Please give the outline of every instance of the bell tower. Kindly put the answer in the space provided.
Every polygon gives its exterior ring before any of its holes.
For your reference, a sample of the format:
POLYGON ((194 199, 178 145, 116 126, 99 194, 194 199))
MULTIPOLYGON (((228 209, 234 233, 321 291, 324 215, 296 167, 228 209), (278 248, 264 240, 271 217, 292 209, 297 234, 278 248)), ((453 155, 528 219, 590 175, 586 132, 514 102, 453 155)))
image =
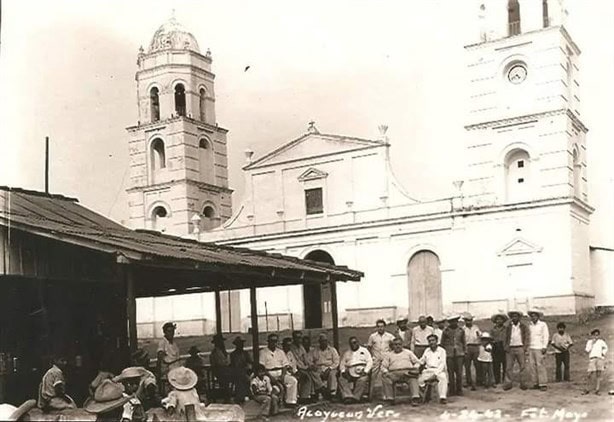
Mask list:
POLYGON ((126 128, 130 136, 129 145, 130 187, 128 188, 130 221, 132 227, 156 230, 179 236, 185 236, 197 230, 208 230, 218 226, 231 215, 231 191, 228 186, 226 129, 217 125, 215 110, 214 75, 211 68, 212 58, 209 50, 203 55, 194 36, 179 24, 173 16, 156 31, 146 51, 141 47, 138 54, 136 78, 138 111, 138 125, 126 128))
POLYGON ((580 84, 580 50, 564 26, 567 14, 562 0, 480 0, 475 3, 479 24, 479 42, 465 46, 469 93, 466 121, 466 161, 465 204, 475 206, 506 205, 560 198, 569 198, 583 204, 588 201, 585 126, 582 122, 580 84))

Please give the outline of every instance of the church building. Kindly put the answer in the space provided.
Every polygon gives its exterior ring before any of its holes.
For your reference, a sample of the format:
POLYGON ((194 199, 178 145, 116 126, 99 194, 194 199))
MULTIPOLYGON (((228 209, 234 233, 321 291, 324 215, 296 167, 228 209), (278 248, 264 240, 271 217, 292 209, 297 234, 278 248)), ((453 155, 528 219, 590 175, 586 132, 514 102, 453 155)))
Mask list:
MULTIPOLYGON (((420 203, 395 180, 390 163, 391 143, 381 125, 379 139, 362 139, 321 132, 312 121, 306 133, 257 159, 246 153, 244 202, 221 228, 200 235, 204 240, 286 254, 358 268, 366 274, 361 283, 337 285, 341 325, 371 325, 379 316, 392 320, 407 313, 413 320, 420 315, 467 311, 481 317, 512 308, 541 307, 546 314, 575 314, 604 301, 595 294, 606 291, 613 274, 603 269, 591 276, 590 222, 593 211, 587 186, 587 129, 582 119, 579 78, 581 51, 563 25, 566 13, 559 0, 492 0, 479 3, 480 41, 464 47, 470 96, 467 100, 465 135, 465 175, 448 198, 420 203)), ((330 286, 324 284, 318 289, 292 287, 262 292, 261 301, 268 301, 268 312, 291 313, 308 328, 330 327, 330 286)))

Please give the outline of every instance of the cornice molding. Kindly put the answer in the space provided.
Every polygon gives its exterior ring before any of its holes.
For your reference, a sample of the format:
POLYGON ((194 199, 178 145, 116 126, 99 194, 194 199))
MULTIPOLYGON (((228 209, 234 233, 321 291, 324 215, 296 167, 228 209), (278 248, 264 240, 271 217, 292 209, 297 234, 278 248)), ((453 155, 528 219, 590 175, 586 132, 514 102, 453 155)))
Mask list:
POLYGON ((154 191, 162 189, 166 189, 179 184, 185 184, 195 186, 220 193, 225 193, 230 194, 234 191, 232 189, 207 183, 184 178, 182 179, 178 179, 167 182, 152 184, 144 186, 137 187, 133 187, 126 190, 127 193, 136 192, 147 192, 154 191))
POLYGON ((193 124, 202 130, 214 132, 228 133, 229 130, 224 128, 220 126, 214 125, 197 120, 189 117, 183 116, 175 116, 175 117, 163 119, 155 122, 143 123, 134 126, 130 126, 125 129, 129 132, 136 132, 142 130, 147 132, 162 129, 168 124, 184 120, 193 124))
POLYGON ((552 110, 544 112, 512 117, 496 120, 472 124, 463 127, 467 130, 484 129, 508 126, 512 125, 532 122, 537 118, 554 116, 566 114, 572 121, 575 124, 586 133, 588 130, 579 118, 572 110, 565 108, 562 109, 552 110))

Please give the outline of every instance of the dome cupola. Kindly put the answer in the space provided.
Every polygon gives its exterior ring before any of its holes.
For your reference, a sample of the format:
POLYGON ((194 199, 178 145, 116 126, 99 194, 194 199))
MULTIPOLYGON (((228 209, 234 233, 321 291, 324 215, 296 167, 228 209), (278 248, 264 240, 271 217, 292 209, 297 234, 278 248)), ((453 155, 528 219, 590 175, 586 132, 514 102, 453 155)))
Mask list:
POLYGON ((189 50, 195 52, 200 53, 199 47, 195 37, 176 21, 175 17, 171 17, 167 22, 160 26, 154 34, 149 46, 148 53, 152 53, 165 50, 189 50))

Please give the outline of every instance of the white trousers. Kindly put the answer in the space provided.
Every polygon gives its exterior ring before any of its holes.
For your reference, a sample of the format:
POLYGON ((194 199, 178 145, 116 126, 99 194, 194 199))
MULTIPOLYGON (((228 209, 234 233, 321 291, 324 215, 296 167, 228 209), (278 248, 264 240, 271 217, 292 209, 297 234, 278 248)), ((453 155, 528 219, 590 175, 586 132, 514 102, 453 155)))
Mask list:
POLYGON ((424 387, 426 385, 426 381, 433 379, 438 379, 438 394, 440 399, 447 398, 448 382, 448 376, 446 371, 435 372, 435 369, 427 368, 419 375, 418 379, 418 383, 420 387, 424 387))

